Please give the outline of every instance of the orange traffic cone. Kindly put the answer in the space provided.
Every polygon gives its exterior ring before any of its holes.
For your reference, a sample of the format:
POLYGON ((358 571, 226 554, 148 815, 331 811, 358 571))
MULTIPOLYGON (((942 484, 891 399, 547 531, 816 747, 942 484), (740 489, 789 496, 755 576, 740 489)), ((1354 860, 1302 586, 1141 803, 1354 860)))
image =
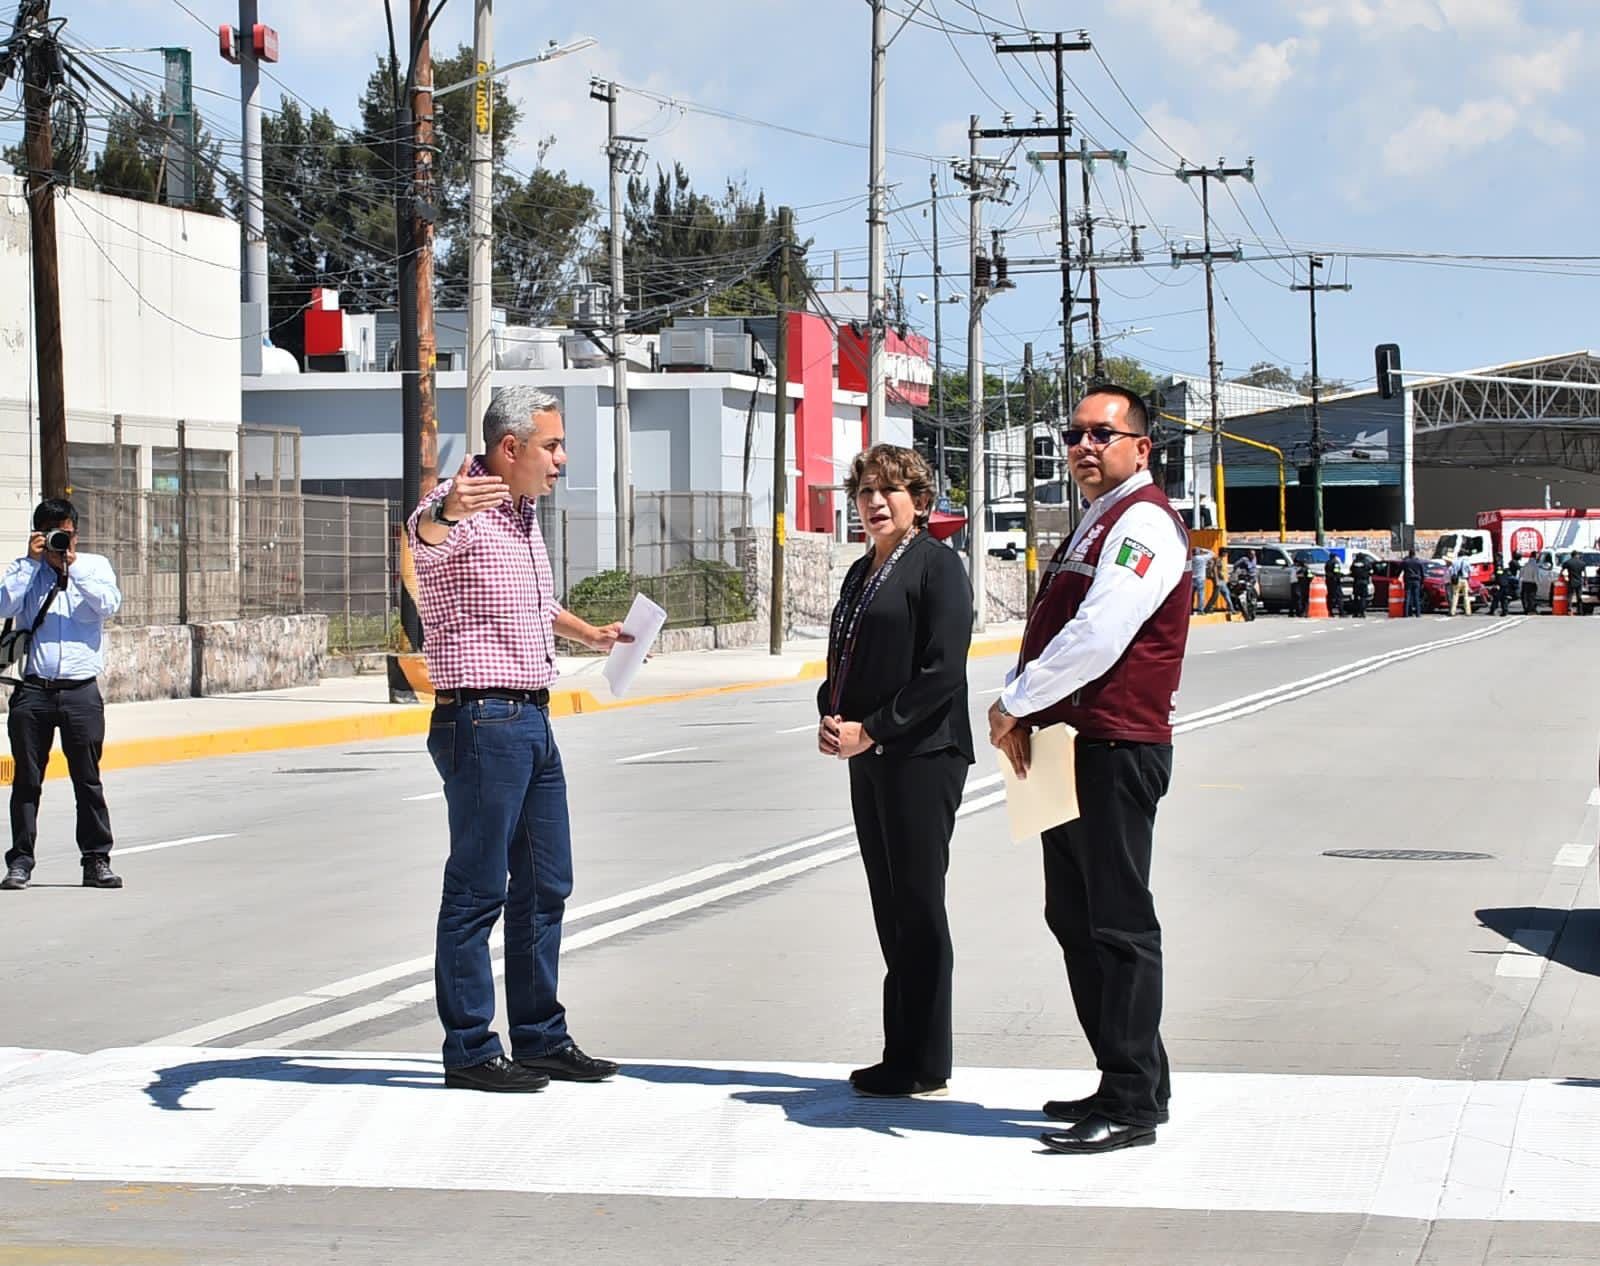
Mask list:
POLYGON ((1404 614, 1404 585, 1402 579, 1398 576, 1389 577, 1387 588, 1387 615, 1391 618, 1401 618, 1404 614))
POLYGON ((1568 586, 1564 574, 1558 572, 1554 580, 1552 588, 1552 615, 1570 615, 1568 586))
POLYGON ((1326 582, 1323 577, 1313 575, 1310 580, 1309 597, 1307 615, 1312 618, 1328 618, 1330 614, 1327 602, 1327 589, 1326 582))

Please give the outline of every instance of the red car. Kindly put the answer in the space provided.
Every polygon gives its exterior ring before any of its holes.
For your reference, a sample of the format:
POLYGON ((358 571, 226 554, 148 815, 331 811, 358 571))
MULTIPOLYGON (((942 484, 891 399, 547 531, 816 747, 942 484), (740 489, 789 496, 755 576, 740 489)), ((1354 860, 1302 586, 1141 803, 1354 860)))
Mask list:
MULTIPOLYGON (((1448 564, 1434 560, 1422 560, 1424 567, 1423 590, 1423 608, 1425 612, 1447 612, 1449 608, 1448 564)), ((1373 608, 1386 609, 1389 584, 1403 585, 1403 559, 1388 559, 1381 562, 1374 570, 1372 578, 1373 608)), ((1470 582, 1470 591, 1474 610, 1487 610, 1492 597, 1482 583, 1475 579, 1470 582)))

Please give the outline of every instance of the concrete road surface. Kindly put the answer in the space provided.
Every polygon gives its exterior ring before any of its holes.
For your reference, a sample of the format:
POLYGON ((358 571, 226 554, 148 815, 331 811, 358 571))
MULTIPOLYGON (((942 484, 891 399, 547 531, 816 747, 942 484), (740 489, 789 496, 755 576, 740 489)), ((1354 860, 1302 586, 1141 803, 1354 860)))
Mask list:
MULTIPOLYGON (((849 820, 844 769, 814 753, 814 683, 563 720, 558 731, 570 779, 578 879, 568 918, 562 991, 578 1041, 629 1066, 617 1081, 510 1099, 441 1092, 431 970, 432 925, 445 846, 444 805, 420 739, 187 763, 108 775, 123 892, 78 889, 67 785, 48 786, 36 885, 0 898, 6 982, 0 1049, 0 1263, 428 1263, 518 1258, 596 1263, 1288 1263, 1593 1261, 1600 1211, 1600 934, 1595 878, 1600 621, 1475 618, 1255 623, 1194 629, 1182 692, 1173 787, 1160 812, 1154 882, 1165 931, 1173 1119, 1154 1148, 1088 1159, 1041 1153, 1042 1099, 1086 1093, 1095 1080, 1042 912, 1038 843, 1009 841, 990 752, 971 771, 948 884, 957 955, 957 1071, 945 1102, 858 1101, 841 1084, 847 1069, 878 1057, 880 965, 849 820)), ((972 662, 973 713, 987 708, 1006 663, 972 662)))

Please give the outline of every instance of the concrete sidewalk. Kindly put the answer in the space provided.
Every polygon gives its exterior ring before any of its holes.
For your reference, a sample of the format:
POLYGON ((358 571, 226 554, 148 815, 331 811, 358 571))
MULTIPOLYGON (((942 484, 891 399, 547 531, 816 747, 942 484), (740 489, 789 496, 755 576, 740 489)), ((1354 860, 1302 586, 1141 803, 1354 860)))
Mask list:
MULTIPOLYGON (((431 706, 390 704, 383 675, 329 678, 314 686, 222 696, 107 705, 107 736, 101 768, 109 770, 228 755, 390 738, 426 732, 431 706)), ((775 657, 763 648, 683 652, 654 656, 640 671, 628 698, 616 698, 601 674, 602 656, 564 656, 557 659, 561 675, 551 693, 551 715, 566 716, 661 704, 824 677, 826 642, 818 638, 795 638, 775 657)), ((974 639, 972 655, 1014 654, 1020 643, 1021 624, 994 625, 974 639)), ((0 785, 10 785, 14 768, 9 755, 0 755, 0 785)), ((57 747, 46 777, 66 776, 65 760, 57 747)))

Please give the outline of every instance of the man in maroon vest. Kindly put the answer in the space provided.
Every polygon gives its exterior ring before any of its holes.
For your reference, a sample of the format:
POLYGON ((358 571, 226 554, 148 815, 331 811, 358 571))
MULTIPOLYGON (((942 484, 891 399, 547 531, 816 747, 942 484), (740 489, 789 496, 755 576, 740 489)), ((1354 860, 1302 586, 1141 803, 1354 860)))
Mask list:
POLYGON ((1026 767, 1031 730, 1063 721, 1076 729, 1076 785, 1080 817, 1043 834, 1047 923, 1063 949, 1074 1005, 1101 1072, 1098 1091, 1083 1100, 1049 1101, 1043 1111, 1069 1127, 1040 1137, 1055 1152, 1094 1153, 1154 1143, 1157 1125, 1167 1120, 1170 1085, 1167 1056, 1159 1033, 1163 984, 1160 931, 1149 886, 1155 816, 1171 774, 1171 718, 1189 626, 1188 534, 1148 471, 1151 450, 1146 407, 1136 394, 1118 385, 1093 386, 1077 407, 1065 436, 1072 478, 1091 504, 1076 532, 1048 564, 1027 621, 1019 664, 989 715, 991 739, 1022 770, 1026 767))

